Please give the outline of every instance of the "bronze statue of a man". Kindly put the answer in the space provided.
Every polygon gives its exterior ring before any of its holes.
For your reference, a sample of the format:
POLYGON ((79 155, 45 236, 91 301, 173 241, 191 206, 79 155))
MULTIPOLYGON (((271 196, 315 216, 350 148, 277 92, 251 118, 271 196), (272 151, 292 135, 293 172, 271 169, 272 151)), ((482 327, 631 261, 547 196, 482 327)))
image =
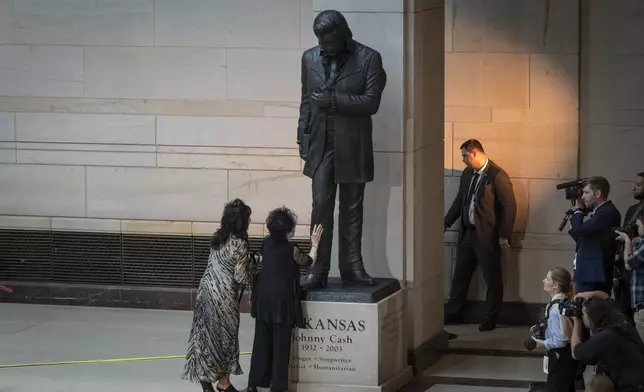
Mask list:
POLYGON ((327 10, 318 14, 314 21, 313 30, 320 44, 304 52, 302 59, 301 81, 302 85, 300 112, 297 136, 301 158, 306 161, 303 173, 312 179, 312 190, 313 202, 311 227, 321 222, 324 229, 318 252, 318 260, 310 272, 304 284, 309 289, 326 286, 330 264, 336 191, 339 187, 339 267, 343 282, 370 285, 375 283, 373 279, 365 270, 362 257, 363 204, 365 185, 374 179, 374 160, 371 116, 378 112, 387 77, 383 67, 380 53, 354 40, 346 19, 339 11, 327 10))

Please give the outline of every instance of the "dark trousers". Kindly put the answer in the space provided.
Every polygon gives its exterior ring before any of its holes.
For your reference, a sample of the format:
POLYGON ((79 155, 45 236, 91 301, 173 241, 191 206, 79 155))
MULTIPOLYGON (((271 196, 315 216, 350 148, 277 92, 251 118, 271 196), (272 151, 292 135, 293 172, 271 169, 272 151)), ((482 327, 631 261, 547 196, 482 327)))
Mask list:
POLYGON ((548 358, 548 372, 546 385, 547 385, 546 391, 550 392, 575 392, 575 378, 577 367, 577 362, 573 359, 570 346, 549 350, 547 354, 548 358))
POLYGON ((460 316, 465 305, 470 284, 477 265, 480 267, 487 286, 486 303, 486 320, 496 322, 503 300, 503 283, 501 263, 501 250, 498 242, 487 244, 481 242, 474 227, 463 228, 463 238, 457 249, 456 264, 452 281, 450 298, 447 308, 447 318, 455 318, 460 316))
POLYGON ((317 262, 313 268, 314 273, 322 274, 329 273, 333 235, 336 192, 339 186, 339 267, 340 271, 358 270, 363 269, 361 245, 363 221, 363 207, 365 183, 346 183, 336 184, 334 178, 334 150, 330 148, 325 151, 324 156, 312 179, 312 195, 313 201, 311 221, 313 225, 321 223, 324 229, 318 250, 317 262))
POLYGON ((270 323, 256 320, 255 327, 255 332, 249 379, 249 386, 266 388, 270 385, 272 391, 288 391, 289 362, 292 337, 292 326, 285 324, 270 323))

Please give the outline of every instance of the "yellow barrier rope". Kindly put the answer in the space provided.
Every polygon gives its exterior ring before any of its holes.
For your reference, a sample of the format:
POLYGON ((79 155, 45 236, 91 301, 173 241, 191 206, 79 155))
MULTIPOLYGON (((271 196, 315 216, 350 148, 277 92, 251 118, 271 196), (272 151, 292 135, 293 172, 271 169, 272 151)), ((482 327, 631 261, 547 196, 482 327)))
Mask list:
MULTIPOLYGON (((16 364, 0 365, 0 369, 7 368, 36 367, 64 365, 83 364, 106 363, 131 362, 140 361, 160 360, 171 359, 180 359, 185 358, 185 355, 178 355, 174 356, 162 356, 150 357, 128 358, 99 359, 91 360, 64 361, 22 364, 16 364)), ((251 355, 251 352, 241 352, 240 355, 251 355)))

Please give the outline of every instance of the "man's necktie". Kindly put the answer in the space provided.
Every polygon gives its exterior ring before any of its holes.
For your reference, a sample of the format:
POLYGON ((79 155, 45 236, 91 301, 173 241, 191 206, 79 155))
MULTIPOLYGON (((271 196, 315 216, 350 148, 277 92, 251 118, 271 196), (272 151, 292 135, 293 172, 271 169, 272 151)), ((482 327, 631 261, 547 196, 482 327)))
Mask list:
POLYGON ((468 207, 476 191, 478 183, 478 180, 480 176, 478 172, 475 172, 472 177, 472 179, 468 192, 467 201, 468 207))
POLYGON ((475 193, 476 193, 478 181, 480 176, 478 172, 475 172, 472 177, 472 179, 469 187, 467 196, 466 201, 464 205, 464 212, 466 219, 467 217, 466 221, 469 221, 469 216, 470 206, 475 193))

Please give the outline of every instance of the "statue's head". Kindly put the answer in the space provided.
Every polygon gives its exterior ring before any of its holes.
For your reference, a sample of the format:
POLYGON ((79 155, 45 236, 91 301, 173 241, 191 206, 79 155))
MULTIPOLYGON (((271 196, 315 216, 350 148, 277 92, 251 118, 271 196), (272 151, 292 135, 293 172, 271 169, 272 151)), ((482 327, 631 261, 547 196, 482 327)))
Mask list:
POLYGON ((320 45, 327 56, 333 57, 346 50, 348 44, 352 39, 353 35, 344 16, 339 12, 335 10, 325 10, 318 14, 315 19, 313 25, 313 29, 320 45))

